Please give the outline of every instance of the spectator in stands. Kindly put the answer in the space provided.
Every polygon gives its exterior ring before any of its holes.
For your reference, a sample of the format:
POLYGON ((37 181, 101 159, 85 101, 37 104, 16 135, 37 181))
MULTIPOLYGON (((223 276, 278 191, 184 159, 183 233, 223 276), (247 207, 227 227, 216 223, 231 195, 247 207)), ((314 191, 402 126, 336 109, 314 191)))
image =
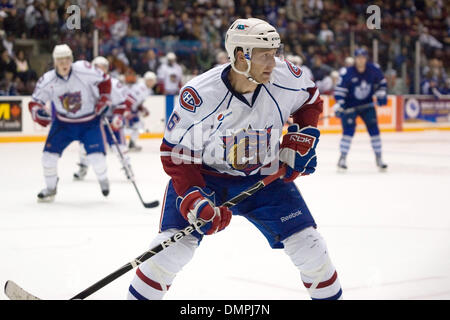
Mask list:
POLYGON ((40 3, 34 0, 27 0, 27 7, 25 13, 25 23, 27 30, 27 36, 30 38, 41 38, 40 32, 42 28, 41 28, 43 20, 43 16, 40 10, 40 3))
MULTIPOLYGON (((7 11, 3 11, 4 15, 4 19, 3 24, 4 30, 15 35, 16 39, 18 37, 23 37, 26 31, 23 20, 23 17, 19 15, 17 8, 14 7, 7 11)), ((0 12, 2 12, 1 9, 0 12)))
POLYGON ((425 49, 432 48, 436 48, 441 49, 443 48, 443 44, 439 41, 432 35, 428 32, 428 28, 427 27, 423 27, 419 39, 421 43, 425 46, 425 49))
POLYGON ((229 62, 228 53, 227 55, 226 51, 219 51, 216 55, 216 64, 215 66, 221 65, 229 62))
POLYGON ((14 80, 16 76, 17 65, 16 65, 15 61, 11 58, 6 49, 2 49, 4 50, 1 52, 0 61, 0 79, 4 79, 6 77, 6 73, 11 73, 12 75, 12 80, 14 80))
POLYGON ((444 95, 448 95, 447 99, 449 99, 450 97, 450 77, 448 77, 445 82, 445 85, 442 87, 438 89, 441 94, 444 95))
POLYGON ((302 22, 303 16, 303 12, 302 8, 303 2, 302 0, 287 0, 286 7, 286 11, 287 17, 289 21, 300 22, 302 22))
MULTIPOLYGON (((227 26, 240 15, 259 17, 269 21, 278 29, 287 52, 301 56, 306 64, 315 70, 316 76, 323 77, 343 66, 345 57, 350 54, 350 30, 355 36, 355 41, 370 46, 376 35, 379 41, 379 63, 383 69, 392 68, 399 74, 405 62, 409 70, 413 70, 415 41, 419 39, 426 59, 436 59, 446 63, 444 72, 438 78, 438 86, 443 87, 448 73, 450 57, 450 20, 448 6, 443 0, 427 1, 401 0, 383 3, 383 32, 367 32, 366 22, 367 18, 366 9, 369 3, 361 0, 349 1, 314 0, 245 0, 233 1, 225 0, 159 1, 63 0, 0 0, 0 32, 12 33, 16 38, 46 39, 43 49, 50 43, 70 43, 72 47, 81 48, 74 54, 86 57, 92 54, 93 29, 99 30, 100 53, 105 56, 115 53, 114 48, 126 48, 125 52, 120 52, 120 59, 129 64, 141 75, 147 71, 157 72, 159 66, 153 62, 147 61, 146 52, 142 52, 141 37, 151 37, 152 41, 144 40, 146 46, 155 49, 157 54, 167 54, 167 40, 174 41, 170 46, 171 50, 179 52, 179 62, 183 61, 191 73, 206 68, 201 65, 204 59, 195 53, 204 54, 201 50, 195 52, 201 41, 206 41, 213 57, 222 49, 227 26), (72 3, 81 7, 83 36, 64 27, 64 23, 68 17, 67 9, 72 3), (187 44, 176 41, 198 41, 187 44)), ((412 74, 408 73, 407 83, 412 83, 412 74)), ((373 4, 382 4, 379 0, 373 4)))
POLYGON ((202 73, 206 71, 212 67, 214 62, 214 56, 212 55, 207 42, 203 41, 202 41, 200 49, 196 55, 196 61, 199 68, 199 73, 202 73))
POLYGON ((14 96, 18 94, 17 91, 17 86, 14 80, 14 73, 10 71, 5 71, 4 74, 4 78, 0 80, 0 96, 14 96))
POLYGON ((432 75, 431 71, 429 71, 421 82, 420 87, 420 94, 429 95, 435 95, 435 90, 437 90, 438 86, 438 79, 432 75))
POLYGON ((322 24, 321 22, 321 29, 318 35, 318 41, 322 43, 329 44, 333 42, 334 40, 334 34, 329 28, 327 23, 323 22, 322 24))
POLYGON ((13 33, 8 30, 5 37, 2 40, 2 46, 7 50, 8 54, 11 58, 14 58, 15 54, 14 53, 14 44, 15 38, 14 33, 13 33))
POLYGON ((30 68, 29 63, 25 56, 25 54, 23 50, 19 50, 15 58, 16 70, 17 77, 25 84, 31 80, 36 80, 37 77, 35 71, 30 68))
POLYGON ((162 64, 158 69, 157 73, 158 81, 160 89, 159 91, 166 95, 177 95, 182 86, 182 77, 183 75, 181 66, 176 62, 176 56, 173 52, 169 52, 166 56, 166 63, 162 64))
POLYGON ((138 62, 139 67, 137 68, 136 69, 142 77, 147 71, 151 71, 155 73, 156 74, 160 65, 160 63, 154 49, 149 49, 145 54, 143 59, 141 59, 140 63, 138 62))
POLYGON ((314 78, 314 81, 318 81, 323 79, 325 77, 331 73, 332 69, 331 67, 327 65, 322 62, 322 57, 318 54, 316 54, 313 59, 313 64, 311 68, 312 73, 314 78))
POLYGON ((390 69, 385 73, 385 77, 387 82, 387 92, 388 94, 399 95, 406 94, 407 90, 405 85, 402 79, 397 77, 397 73, 394 69, 390 69))

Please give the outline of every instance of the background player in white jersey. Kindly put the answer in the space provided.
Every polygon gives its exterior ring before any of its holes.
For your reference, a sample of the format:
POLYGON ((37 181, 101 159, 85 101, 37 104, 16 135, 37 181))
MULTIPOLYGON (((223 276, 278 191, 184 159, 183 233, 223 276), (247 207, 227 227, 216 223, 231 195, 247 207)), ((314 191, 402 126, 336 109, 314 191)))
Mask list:
POLYGON ((136 144, 140 133, 143 129, 143 123, 140 118, 149 116, 150 112, 143 104, 147 97, 154 94, 153 89, 157 83, 157 77, 155 73, 151 71, 147 71, 144 75, 142 81, 138 81, 129 88, 128 98, 131 102, 131 114, 126 117, 126 122, 127 126, 130 130, 130 139, 128 147, 130 151, 141 151, 142 147, 136 144))
POLYGON ((182 68, 176 61, 176 56, 174 52, 169 52, 166 56, 166 63, 164 63, 158 68, 157 73, 158 81, 161 87, 160 91, 165 95, 178 95, 179 92, 182 85, 182 68))
MULTIPOLYGON (((128 147, 127 149, 124 128, 124 118, 127 114, 131 114, 131 105, 132 99, 127 97, 128 91, 125 85, 115 78, 111 78, 111 106, 105 115, 106 120, 109 121, 110 125, 113 130, 121 152, 128 167, 131 168, 129 156, 127 155, 128 147)), ((76 180, 82 180, 86 176, 88 168, 88 161, 86 152, 83 145, 80 142, 80 153, 79 170, 73 174, 76 180)), ((97 56, 92 62, 93 66, 102 70, 105 74, 109 74, 109 62, 105 57, 97 56)), ((107 144, 113 152, 117 153, 116 145, 106 125, 103 125, 103 133, 106 139, 107 144)))
MULTIPOLYGON (((280 45, 280 38, 274 27, 261 19, 237 19, 226 33, 225 46, 231 62, 216 67, 193 79, 184 86, 167 125, 161 148, 161 158, 164 170, 171 178, 167 186, 161 215, 160 232, 153 241, 151 248, 166 240, 177 231, 199 220, 205 221, 205 225, 168 247, 140 265, 128 291, 128 299, 161 299, 170 287, 175 277, 190 260, 205 235, 211 235, 227 227, 233 215, 241 215, 250 221, 266 238, 270 246, 275 249, 282 248, 299 270, 302 280, 312 299, 342 299, 342 291, 335 267, 331 261, 325 242, 316 229, 316 224, 303 198, 293 180, 300 175, 312 174, 317 164, 315 148, 319 140, 320 132, 316 127, 323 108, 323 102, 315 85, 299 68, 287 61, 278 59, 275 55, 280 45), (286 167, 286 174, 245 200, 230 209, 220 205, 254 184, 265 175, 274 173, 280 164, 286 167), (279 145, 284 123, 291 114, 294 121, 279 145)), ((204 268, 215 268, 212 264, 204 268)))
POLYGON ((33 120, 44 127, 51 123, 51 127, 45 144, 42 161, 46 186, 38 195, 38 201, 53 201, 56 192, 58 179, 57 168, 58 160, 65 148, 73 141, 77 140, 83 143, 86 149, 88 162, 92 165, 104 196, 109 195, 109 182, 107 178, 107 170, 104 145, 100 127, 100 117, 108 108, 110 104, 111 81, 109 77, 100 70, 95 68, 87 61, 73 61, 72 51, 66 44, 55 46, 53 53, 55 69, 46 72, 37 83, 29 107, 33 120), (47 110, 45 106, 48 101, 51 105, 51 113, 47 110))

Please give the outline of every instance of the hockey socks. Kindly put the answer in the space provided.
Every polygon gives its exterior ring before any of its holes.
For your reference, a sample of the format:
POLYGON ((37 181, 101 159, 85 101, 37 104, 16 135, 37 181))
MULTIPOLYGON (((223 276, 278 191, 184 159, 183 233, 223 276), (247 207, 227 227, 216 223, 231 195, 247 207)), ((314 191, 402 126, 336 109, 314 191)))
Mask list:
POLYGON ((100 184, 101 190, 103 195, 106 196, 109 194, 109 183, 107 175, 107 171, 106 158, 104 154, 99 152, 98 152, 87 155, 87 158, 89 163, 93 168, 98 180, 100 184))
POLYGON ((347 135, 343 135, 340 142, 340 150, 341 154, 347 155, 350 149, 351 144, 352 142, 352 138, 354 137, 347 135))
POLYGON ((56 188, 57 183, 58 179, 57 174, 57 163, 59 158, 59 154, 56 153, 44 152, 42 158, 42 162, 45 182, 48 190, 55 190, 56 188))

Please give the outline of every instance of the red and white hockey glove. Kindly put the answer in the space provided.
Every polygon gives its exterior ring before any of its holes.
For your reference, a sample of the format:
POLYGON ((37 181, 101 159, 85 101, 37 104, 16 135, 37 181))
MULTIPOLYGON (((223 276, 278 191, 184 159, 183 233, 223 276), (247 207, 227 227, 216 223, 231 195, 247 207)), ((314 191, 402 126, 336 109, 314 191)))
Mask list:
POLYGON ((286 165, 286 173, 284 177, 284 182, 291 182, 300 175, 306 175, 311 174, 314 172, 317 165, 317 161, 315 149, 319 140, 320 132, 317 128, 310 126, 303 128, 300 131, 298 124, 293 124, 288 127, 288 133, 284 135, 280 148, 280 161, 286 165))
POLYGON ((29 108, 33 120, 42 126, 45 127, 52 121, 51 117, 45 109, 43 105, 38 103, 34 101, 30 101, 32 102, 29 102, 29 108))
POLYGON ((184 197, 177 197, 177 207, 182 215, 190 224, 194 224, 197 220, 201 220, 207 223, 202 227, 197 229, 198 233, 209 235, 213 234, 222 230, 229 225, 232 215, 231 210, 226 207, 217 207, 208 199, 204 195, 206 195, 202 189, 194 186, 187 191, 184 197))
POLYGON ((98 115, 102 115, 107 112, 107 111, 111 104, 111 102, 108 96, 108 95, 103 94, 105 95, 101 95, 97 102, 95 106, 95 113, 98 115))
POLYGON ((145 117, 149 116, 150 113, 148 109, 141 104, 138 108, 138 111, 143 115, 141 116, 145 117))
POLYGON ((123 127, 124 123, 124 120, 122 115, 118 114, 114 114, 114 115, 111 121, 111 127, 114 131, 118 131, 119 130, 123 127))

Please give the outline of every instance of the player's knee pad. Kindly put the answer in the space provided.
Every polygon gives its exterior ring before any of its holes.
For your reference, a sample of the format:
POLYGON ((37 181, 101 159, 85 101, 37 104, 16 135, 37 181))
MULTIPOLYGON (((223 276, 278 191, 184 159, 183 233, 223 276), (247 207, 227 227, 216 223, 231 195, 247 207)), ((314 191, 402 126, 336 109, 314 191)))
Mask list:
MULTIPOLYGON (((198 239, 191 235, 187 235, 182 239, 171 245, 143 263, 137 269, 136 274, 129 288, 128 295, 128 299, 147 299, 152 300, 161 299, 170 287, 171 284, 177 273, 191 260, 198 245, 198 239)), ((151 244, 151 249, 174 235, 179 230, 173 229, 169 229, 158 234, 151 244)))
POLYGON ((99 180, 103 180, 106 179, 107 175, 107 169, 106 158, 104 154, 99 152, 95 152, 95 153, 88 154, 87 157, 88 162, 93 168, 99 180))
POLYGON ((300 270, 301 278, 305 287, 307 288, 312 299, 338 299, 342 297, 342 292, 337 273, 329 257, 327 247, 325 242, 319 233, 313 227, 309 227, 289 237, 283 241, 285 247, 285 251, 299 270, 300 270))
POLYGON ((42 158, 42 163, 44 170, 44 176, 56 176, 57 174, 57 163, 59 159, 59 154, 56 153, 44 152, 42 158))

